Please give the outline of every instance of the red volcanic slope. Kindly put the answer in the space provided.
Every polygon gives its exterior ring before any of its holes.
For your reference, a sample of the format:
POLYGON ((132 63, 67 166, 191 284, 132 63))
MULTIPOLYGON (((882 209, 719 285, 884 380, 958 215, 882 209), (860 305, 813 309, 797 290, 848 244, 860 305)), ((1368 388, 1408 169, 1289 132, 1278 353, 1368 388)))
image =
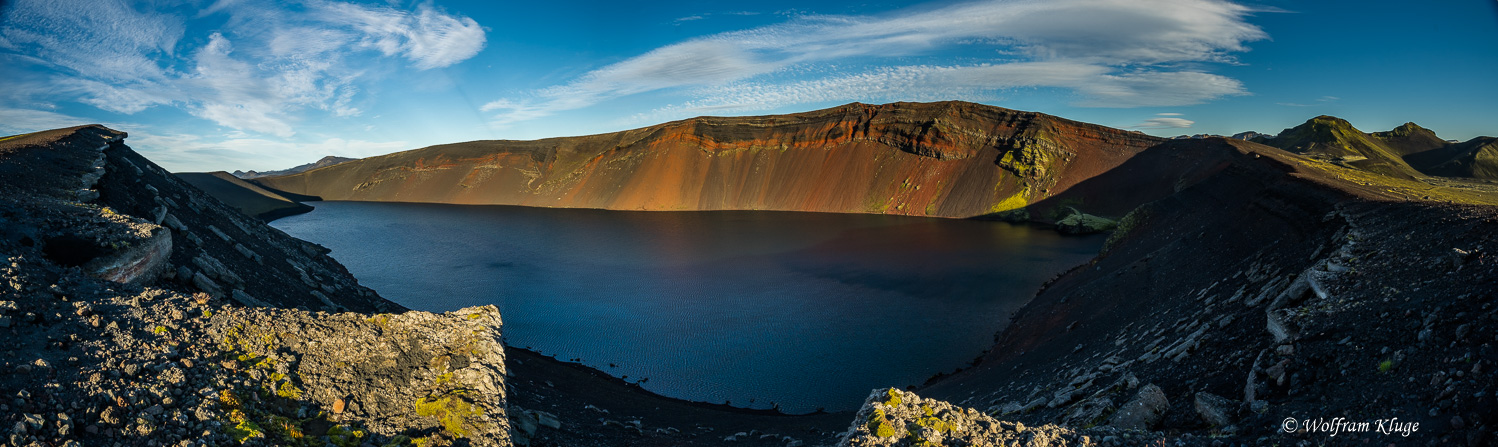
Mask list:
MULTIPOLYGON (((855 104, 797 114, 749 117, 700 117, 616 133, 526 141, 479 141, 442 145, 359 160, 292 175, 255 179, 257 183, 277 190, 332 200, 387 201, 487 204, 639 210, 775 210, 971 217, 1013 210, 1056 195, 1113 168, 1164 140, 1150 136, 1033 113, 962 102, 855 104)), ((1067 205, 1087 209, 1096 205, 1072 201, 1067 205)), ((1115 214, 1130 207, 1102 206, 1115 214)))

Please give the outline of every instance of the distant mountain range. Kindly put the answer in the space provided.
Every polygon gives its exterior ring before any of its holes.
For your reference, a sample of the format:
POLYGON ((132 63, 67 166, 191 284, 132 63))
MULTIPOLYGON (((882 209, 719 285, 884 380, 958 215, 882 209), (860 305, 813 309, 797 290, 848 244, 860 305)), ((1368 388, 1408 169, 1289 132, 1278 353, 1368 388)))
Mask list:
POLYGON ((1218 137, 1224 138, 1229 138, 1241 140, 1252 140, 1259 137, 1272 137, 1272 135, 1268 135, 1253 131, 1247 131, 1234 134, 1229 137, 1225 137, 1221 135, 1207 134, 1183 135, 1172 137, 1172 139, 1202 139, 1218 137))
MULTIPOLYGON (((1264 134, 1252 131, 1237 133, 1228 138, 1252 141, 1335 163, 1408 179, 1422 176, 1459 177, 1498 180, 1498 140, 1493 137, 1478 137, 1465 142, 1441 139, 1432 131, 1410 121, 1390 131, 1369 133, 1362 132, 1343 119, 1330 116, 1319 116, 1293 128, 1286 129, 1277 135, 1264 134)), ((1197 134, 1172 137, 1178 140, 1215 138, 1221 135, 1197 134)))
POLYGON ((1424 176, 1464 177, 1498 181, 1498 148, 1493 137, 1479 137, 1459 143, 1441 139, 1433 132, 1414 123, 1407 123, 1387 132, 1364 133, 1342 119, 1329 116, 1318 116, 1299 126, 1285 130, 1276 137, 1254 139, 1259 142, 1295 153, 1396 177, 1413 178, 1424 176))
POLYGON ((291 168, 282 170, 259 172, 252 170, 246 171, 235 170, 232 175, 241 179, 250 179, 271 176, 294 174, 356 160, 356 158, 352 158, 332 156, 326 156, 313 163, 304 164, 291 168))

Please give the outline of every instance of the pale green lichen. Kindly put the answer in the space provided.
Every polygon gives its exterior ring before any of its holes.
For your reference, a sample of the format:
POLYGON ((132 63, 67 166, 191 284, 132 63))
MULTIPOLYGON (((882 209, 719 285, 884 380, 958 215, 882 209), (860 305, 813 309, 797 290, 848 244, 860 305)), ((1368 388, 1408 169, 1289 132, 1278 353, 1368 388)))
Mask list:
POLYGON ((886 390, 887 399, 882 403, 886 406, 895 407, 901 405, 903 401, 900 392, 893 388, 891 388, 886 390))
POLYGON ((866 423, 866 427, 875 437, 886 438, 896 436, 897 433, 895 428, 889 421, 883 409, 875 408, 869 417, 866 423))
POLYGON ((243 402, 236 394, 228 390, 221 390, 218 396, 219 405, 226 410, 228 424, 224 424, 226 433, 238 443, 243 443, 252 438, 261 438, 265 436, 262 428, 251 419, 244 409, 243 402))
POLYGON ((470 424, 469 419, 482 414, 482 410, 465 400, 461 391, 454 391, 433 399, 424 397, 417 400, 414 407, 417 415, 437 419, 440 425, 451 435, 458 438, 467 437, 470 424))
POLYGON ((276 395, 286 399, 299 400, 302 396, 302 390, 295 386, 290 380, 287 380, 280 383, 280 384, 276 389, 276 395))
POLYGON ((330 442, 336 446, 341 447, 355 447, 359 446, 367 435, 365 431, 340 425, 337 425, 330 428, 327 434, 330 442))

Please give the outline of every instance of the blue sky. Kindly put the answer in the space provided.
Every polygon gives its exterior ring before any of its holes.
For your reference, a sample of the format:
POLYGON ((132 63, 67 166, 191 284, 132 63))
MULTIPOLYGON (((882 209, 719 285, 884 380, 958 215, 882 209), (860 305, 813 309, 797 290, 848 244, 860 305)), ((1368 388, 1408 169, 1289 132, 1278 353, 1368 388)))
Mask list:
POLYGON ((1498 1, 1447 1, 1431 7, 1388 1, 1057 0, 894 2, 755 1, 730 7, 720 2, 656 2, 641 7, 620 2, 363 1, 333 0, 13 0, 5 3, 0 26, 0 134, 95 122, 131 132, 130 145, 171 171, 280 169, 331 155, 362 157, 443 143, 483 139, 528 139, 609 132, 702 115, 751 115, 805 111, 851 102, 966 100, 1163 135, 1279 131, 1322 113, 1344 117, 1365 131, 1386 130, 1412 120, 1451 140, 1498 133, 1498 1))

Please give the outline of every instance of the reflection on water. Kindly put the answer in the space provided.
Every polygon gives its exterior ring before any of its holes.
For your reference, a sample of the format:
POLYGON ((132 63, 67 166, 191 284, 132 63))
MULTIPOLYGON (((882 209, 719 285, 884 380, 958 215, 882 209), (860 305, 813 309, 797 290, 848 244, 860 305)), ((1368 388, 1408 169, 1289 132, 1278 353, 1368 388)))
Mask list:
POLYGON ((509 207, 341 202, 320 202, 314 212, 278 220, 272 225, 298 237, 324 245, 366 285, 392 300, 417 310, 446 311, 472 305, 496 304, 503 310, 506 343, 586 364, 631 381, 647 378, 642 387, 670 397, 762 408, 778 405, 787 412, 854 409, 872 388, 918 384, 931 375, 966 365, 993 342, 993 336, 1046 278, 1089 259, 1101 245, 1101 237, 1061 237, 1051 232, 1003 223, 871 215, 737 211, 715 212, 630 212, 509 207))

